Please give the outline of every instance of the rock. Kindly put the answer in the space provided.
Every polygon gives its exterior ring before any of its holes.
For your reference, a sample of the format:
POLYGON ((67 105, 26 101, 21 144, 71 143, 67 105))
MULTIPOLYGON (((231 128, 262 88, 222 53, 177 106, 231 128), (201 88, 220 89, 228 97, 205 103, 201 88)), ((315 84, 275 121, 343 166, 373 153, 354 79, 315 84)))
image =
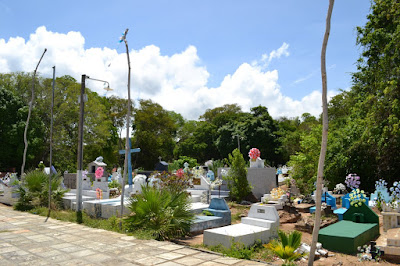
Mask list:
POLYGON ((318 252, 321 256, 327 257, 328 251, 322 250, 324 249, 319 249, 318 252))
POLYGON ((248 201, 244 200, 240 202, 240 205, 251 205, 252 203, 248 201))

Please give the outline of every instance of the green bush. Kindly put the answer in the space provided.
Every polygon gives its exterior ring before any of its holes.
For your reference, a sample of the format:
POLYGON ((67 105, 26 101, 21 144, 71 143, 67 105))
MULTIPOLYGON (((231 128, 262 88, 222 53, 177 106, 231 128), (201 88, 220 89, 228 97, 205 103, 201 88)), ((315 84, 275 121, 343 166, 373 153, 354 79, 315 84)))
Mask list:
POLYGON ((230 191, 231 197, 239 202, 243 200, 247 196, 251 193, 251 188, 248 182, 247 177, 247 170, 245 161, 241 153, 237 148, 229 156, 230 169, 227 176, 225 178, 228 182, 228 186, 230 191))
POLYGON ((184 166, 185 161, 186 162, 189 164, 189 168, 194 168, 192 167, 198 166, 197 159, 185 156, 179 156, 179 159, 175 160, 171 163, 168 166, 168 170, 171 171, 171 172, 182 168, 183 170, 184 166))
POLYGON ((127 232, 132 232, 139 230, 150 233, 156 240, 164 240, 177 238, 189 234, 194 215, 190 211, 190 203, 188 195, 185 191, 179 192, 174 192, 166 189, 164 190, 160 190, 156 187, 142 186, 142 194, 134 194, 130 199, 129 208, 133 214, 125 219, 127 232))
POLYGON ((268 244, 263 246, 273 251, 275 255, 284 260, 284 265, 296 265, 292 262, 302 257, 303 255, 296 252, 295 251, 301 244, 302 233, 297 231, 293 231, 287 234, 282 231, 278 232, 279 237, 279 241, 274 239, 268 244))
POLYGON ((112 180, 108 185, 109 188, 118 188, 119 191, 121 188, 121 184, 116 180, 112 180))
MULTIPOLYGON (((15 209, 20 210, 28 210, 37 207, 44 206, 48 206, 49 182, 49 176, 41 170, 35 170, 28 173, 25 177, 23 182, 20 182, 19 187, 20 198, 15 206, 15 209)), ((51 181, 51 200, 53 209, 60 208, 62 207, 62 198, 67 190, 61 188, 62 177, 59 175, 53 175, 51 181)))
POLYGON ((167 190, 174 193, 185 192, 186 194, 186 190, 194 187, 191 183, 191 176, 186 173, 181 174, 183 175, 171 174, 170 173, 164 171, 164 172, 160 173, 158 177, 160 181, 158 185, 161 190, 167 190))

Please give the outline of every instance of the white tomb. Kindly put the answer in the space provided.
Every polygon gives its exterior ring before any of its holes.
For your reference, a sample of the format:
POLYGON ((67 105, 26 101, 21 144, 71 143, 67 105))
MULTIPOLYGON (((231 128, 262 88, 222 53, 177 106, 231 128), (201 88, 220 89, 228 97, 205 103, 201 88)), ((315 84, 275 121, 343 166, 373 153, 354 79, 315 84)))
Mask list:
POLYGON ((261 199, 261 203, 264 204, 268 205, 273 206, 278 210, 282 210, 285 203, 287 200, 287 195, 285 194, 281 195, 278 199, 274 198, 271 194, 264 194, 263 198, 262 196, 261 199))
POLYGON ((254 245, 256 241, 259 240, 263 243, 268 243, 271 239, 278 236, 279 222, 279 216, 275 207, 271 206, 261 205, 257 203, 252 205, 247 218, 243 217, 240 224, 231 225, 219 228, 204 230, 203 243, 209 246, 215 246, 220 244, 227 248, 231 247, 232 243, 238 242, 248 246, 254 245))

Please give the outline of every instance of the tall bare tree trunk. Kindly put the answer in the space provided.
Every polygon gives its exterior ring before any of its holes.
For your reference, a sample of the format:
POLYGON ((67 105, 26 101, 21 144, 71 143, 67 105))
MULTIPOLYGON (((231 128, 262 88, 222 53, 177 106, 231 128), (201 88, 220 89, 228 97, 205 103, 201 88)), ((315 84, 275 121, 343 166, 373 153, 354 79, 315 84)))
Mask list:
POLYGON ((308 264, 309 266, 313 265, 320 226, 321 212, 322 185, 323 173, 327 147, 328 131, 328 118, 327 95, 327 86, 326 63, 326 50, 328 42, 330 31, 330 25, 332 12, 334 4, 334 0, 329 0, 329 6, 326 21, 326 29, 324 37, 323 42, 321 53, 321 65, 322 87, 322 94, 323 116, 323 126, 322 135, 321 148, 318 166, 317 180, 316 197, 316 202, 315 221, 313 230, 312 241, 308 264))
MULTIPOLYGON (((127 176, 128 168, 128 157, 130 152, 129 137, 130 118, 131 108, 130 88, 130 84, 131 70, 129 53, 128 44, 126 38, 127 32, 128 34, 128 29, 126 29, 124 34, 123 37, 123 41, 125 42, 128 65, 128 105, 126 119, 127 119, 126 124, 126 134, 125 151, 124 170, 122 180, 121 201, 121 210, 120 217, 122 218, 123 214, 124 206, 125 181, 127 176)), ((120 225, 120 230, 122 227, 122 220, 121 218, 120 225)))
POLYGON ((47 50, 46 47, 34 71, 32 81, 31 96, 31 100, 29 104, 29 109, 26 123, 24 133, 24 144, 25 144, 23 156, 23 160, 21 168, 21 180, 23 180, 25 168, 26 159, 26 155, 28 146, 27 133, 32 110, 33 106, 34 97, 35 79, 38 67, 43 57, 47 50))

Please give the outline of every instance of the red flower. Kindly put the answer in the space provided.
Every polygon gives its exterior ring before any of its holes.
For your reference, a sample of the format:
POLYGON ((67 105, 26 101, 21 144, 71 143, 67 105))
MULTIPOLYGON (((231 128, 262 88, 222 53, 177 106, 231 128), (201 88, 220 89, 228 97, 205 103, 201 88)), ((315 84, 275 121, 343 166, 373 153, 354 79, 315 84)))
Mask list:
POLYGON ((178 169, 176 172, 176 176, 181 177, 183 177, 184 173, 183 169, 181 168, 182 169, 178 169))
POLYGON ((260 157, 260 151, 256 148, 252 148, 249 152, 249 156, 250 158, 255 160, 256 159, 260 157))

